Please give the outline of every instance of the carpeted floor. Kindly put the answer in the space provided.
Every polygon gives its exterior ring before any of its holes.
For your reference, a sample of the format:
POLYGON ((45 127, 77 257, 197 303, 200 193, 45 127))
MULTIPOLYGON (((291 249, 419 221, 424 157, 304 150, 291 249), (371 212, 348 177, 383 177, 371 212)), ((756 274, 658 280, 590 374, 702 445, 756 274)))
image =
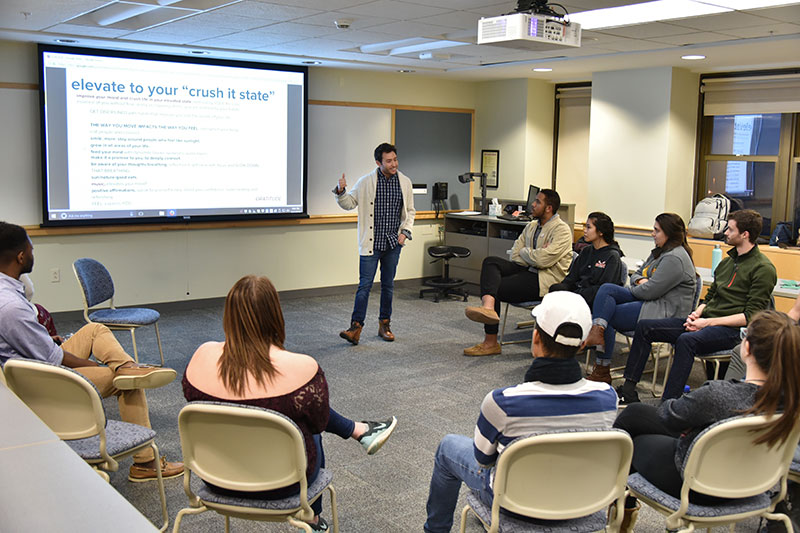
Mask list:
MULTIPOLYGON (((473 358, 463 357, 462 350, 482 339, 482 327, 465 319, 463 302, 456 300, 438 302, 418 299, 418 284, 402 283, 406 288, 396 288, 392 328, 398 339, 390 344, 377 337, 377 285, 373 294, 361 343, 353 347, 338 337, 338 332, 348 326, 353 294, 349 287, 332 295, 282 299, 287 329, 287 349, 314 356, 326 373, 333 408, 354 420, 379 420, 395 415, 399 421, 397 430, 379 453, 368 457, 357 442, 330 435, 323 437, 328 467, 333 471, 342 533, 421 532, 426 515, 425 506, 435 450, 441 438, 448 433, 472 435, 482 399, 493 388, 520 383, 531 359, 529 343, 506 346, 500 356, 473 358)), ((222 302, 205 303, 188 310, 185 305, 154 306, 162 311, 160 326, 167 365, 178 370, 179 379, 168 386, 147 392, 152 423, 160 449, 171 461, 181 457, 176 415, 185 404, 179 377, 197 346, 207 340, 222 340, 222 302)), ((128 458, 111 477, 113 485, 152 521, 159 521, 158 501, 154 484, 127 482, 128 458)), ((223 531, 223 518, 210 512, 184 518, 182 531, 223 531)), ((165 481, 171 522, 180 508, 187 505, 181 478, 165 481)), ((137 332, 141 362, 157 362, 158 352, 151 327, 137 332)), ((663 532, 664 519, 649 509, 642 510, 636 532, 663 532)), ((233 520, 232 531, 295 531, 290 526, 233 520)), ((55 317, 60 334, 77 330, 84 322, 75 312, 55 317)), ((108 418, 119 417, 115 399, 105 400, 108 418)), ((512 308, 508 322, 526 319, 530 315, 523 310, 512 308)), ((466 531, 472 533, 484 531, 477 520, 470 517, 466 531)), ((738 526, 736 531, 757 531, 756 520, 738 526)), ((131 348, 128 332, 116 333, 125 348, 131 348)), ((458 531, 459 513, 464 501, 463 489, 452 531, 458 531)), ((703 381, 698 366, 690 382, 694 387, 703 381)), ((530 329, 514 334, 518 338, 530 338, 530 329)), ((330 517, 326 496, 323 516, 330 517)), ((617 356, 614 364, 622 363, 623 357, 617 356)))

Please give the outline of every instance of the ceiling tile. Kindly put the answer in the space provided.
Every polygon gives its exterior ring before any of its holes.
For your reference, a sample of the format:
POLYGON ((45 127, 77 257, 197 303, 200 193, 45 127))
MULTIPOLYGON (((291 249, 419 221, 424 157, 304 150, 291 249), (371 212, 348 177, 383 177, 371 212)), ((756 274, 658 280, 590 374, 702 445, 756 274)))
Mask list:
POLYGON ((635 25, 597 30, 601 33, 637 39, 647 39, 672 35, 679 35, 687 32, 684 28, 660 22, 651 22, 653 23, 639 24, 635 25))
POLYGON ((469 10, 481 8, 492 8, 498 5, 506 4, 507 0, 436 0, 432 2, 429 0, 405 0, 406 2, 424 5, 429 5, 433 2, 437 7, 455 10, 469 10))
POLYGON ((315 14, 322 12, 322 10, 272 4, 249 0, 221 8, 220 12, 227 14, 271 20, 280 21, 286 21, 315 14))
POLYGON ((58 24, 47 29, 47 33, 60 34, 74 36, 83 36, 109 38, 117 38, 129 34, 130 30, 124 30, 109 28, 90 26, 67 24, 58 24))
POLYGON ((445 34, 453 30, 450 28, 410 21, 404 21, 402 22, 394 22, 371 27, 370 31, 385 33, 387 34, 387 40, 396 40, 395 36, 412 37, 434 37, 445 34))
POLYGON ((319 37, 336 33, 340 31, 334 27, 325 27, 317 25, 307 24, 301 24, 294 22, 282 22, 261 28, 266 34, 275 34, 287 36, 292 36, 298 38, 310 38, 319 37))
POLYGON ((748 10, 747 13, 764 17, 781 22, 787 22, 800 23, 800 5, 792 5, 794 6, 789 6, 774 8, 748 10))
POLYGON ((800 25, 787 23, 777 23, 731 30, 725 30, 722 33, 741 38, 749 38, 768 37, 795 34, 800 34, 800 25))
POLYGON ((409 3, 398 0, 377 0, 369 3, 339 10, 347 13, 351 13, 355 15, 363 15, 375 17, 385 17, 397 20, 410 20, 432 16, 448 12, 450 10, 409 3))
POLYGON ((81 14, 100 7, 108 2, 108 0, 77 0, 73 2, 55 2, 51 0, 1 0, 0 5, 0 24, 3 28, 19 30, 41 30, 60 23, 81 14))
POLYGON ((646 40, 628 39, 620 41, 616 41, 605 43, 604 42, 603 47, 617 52, 642 51, 663 49, 668 48, 672 46, 646 40))
POLYGON ((294 39, 289 37, 273 34, 266 34, 253 31, 232 34, 225 36, 197 40, 192 43, 201 46, 231 49, 253 50, 267 47, 271 45, 289 42, 294 39))
POLYGON ((231 14, 220 10, 217 10, 205 13, 202 13, 183 19, 184 23, 198 26, 226 28, 233 30, 247 30, 263 26, 271 22, 263 19, 259 19, 231 14))
POLYGON ((649 39, 650 41, 678 46, 685 46, 702 43, 718 42, 732 40, 731 36, 725 35, 720 33, 706 32, 695 32, 693 33, 671 36, 660 37, 649 39))
POLYGON ((469 29, 477 31, 478 26, 478 22, 483 16, 475 12, 460 11, 453 12, 424 18, 425 23, 442 26, 454 29, 469 29))
POLYGON ((714 15, 708 15, 683 19, 670 20, 669 24, 686 28, 708 31, 715 31, 738 28, 744 28, 756 25, 761 25, 769 22, 761 17, 741 12, 727 12, 714 15))
POLYGON ((394 22, 394 19, 362 16, 355 16, 351 13, 346 13, 338 11, 329 11, 306 17, 296 19, 293 21, 305 24, 313 24, 323 26, 329 26, 334 27, 334 21, 342 19, 346 19, 351 21, 349 31, 367 28, 378 25, 394 22))

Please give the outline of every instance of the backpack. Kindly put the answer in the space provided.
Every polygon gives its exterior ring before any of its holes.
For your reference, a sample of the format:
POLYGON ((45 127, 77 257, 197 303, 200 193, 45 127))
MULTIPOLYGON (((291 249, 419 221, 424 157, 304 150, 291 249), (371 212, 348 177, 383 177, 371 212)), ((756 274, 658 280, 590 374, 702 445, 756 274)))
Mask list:
POLYGON ((778 222, 771 236, 769 243, 770 246, 774 246, 785 247, 794 245, 792 226, 791 222, 778 222))
POLYGON ((701 200, 695 208, 694 215, 689 222, 687 230, 690 236, 702 238, 713 238, 719 240, 723 238, 725 230, 727 226, 727 219, 732 207, 730 198, 722 194, 715 194, 701 200))

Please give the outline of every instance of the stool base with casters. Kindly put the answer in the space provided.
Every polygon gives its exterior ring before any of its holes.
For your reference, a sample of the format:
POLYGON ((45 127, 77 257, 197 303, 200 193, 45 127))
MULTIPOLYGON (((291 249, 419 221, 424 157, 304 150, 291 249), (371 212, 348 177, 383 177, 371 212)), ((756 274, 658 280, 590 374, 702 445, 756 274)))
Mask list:
POLYGON ((428 248, 428 254, 435 259, 432 262, 440 260, 444 260, 444 276, 435 278, 424 281, 424 284, 432 288, 420 290, 419 298, 423 298, 426 293, 434 293, 434 302, 439 302, 440 298, 456 295, 462 298, 466 302, 468 298, 468 292, 460 287, 466 283, 463 279, 450 278, 449 273, 449 260, 453 258, 467 258, 472 252, 468 249, 463 247, 451 246, 432 246, 428 248))

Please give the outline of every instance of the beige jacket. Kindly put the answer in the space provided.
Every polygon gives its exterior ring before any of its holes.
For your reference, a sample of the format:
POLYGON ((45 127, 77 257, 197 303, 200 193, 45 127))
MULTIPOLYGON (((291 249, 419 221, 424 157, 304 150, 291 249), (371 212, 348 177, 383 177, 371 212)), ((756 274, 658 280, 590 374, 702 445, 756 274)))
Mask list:
POLYGON ((548 293, 550 286, 560 282, 565 278, 572 260, 572 231, 568 224, 561 220, 560 216, 556 214, 543 226, 535 247, 533 245, 533 237, 539 222, 535 220, 527 224, 521 235, 515 242, 512 248, 510 259, 513 262, 523 266, 528 266, 538 271, 540 294, 541 298, 548 293))

